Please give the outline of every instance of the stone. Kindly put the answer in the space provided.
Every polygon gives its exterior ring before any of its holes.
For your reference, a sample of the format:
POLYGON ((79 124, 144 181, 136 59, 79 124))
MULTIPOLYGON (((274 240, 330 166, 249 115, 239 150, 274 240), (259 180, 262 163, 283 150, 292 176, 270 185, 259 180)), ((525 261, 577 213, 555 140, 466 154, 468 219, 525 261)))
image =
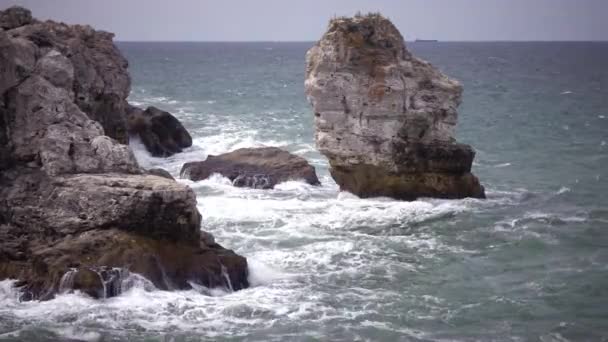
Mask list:
POLYGON ((135 107, 131 107, 128 113, 128 129, 130 134, 138 136, 146 148, 153 156, 160 157, 166 157, 180 152, 185 148, 192 146, 192 138, 188 132, 179 121, 174 116, 167 112, 152 106, 145 110, 135 107))
POLYGON ((457 117, 457 108, 461 101, 462 85, 443 74, 429 63, 414 56, 407 50, 402 36, 390 21, 377 13, 346 18, 332 19, 326 33, 307 53, 305 89, 307 97, 314 110, 315 140, 318 150, 329 159, 331 175, 342 190, 351 192, 361 197, 387 196, 399 199, 411 200, 421 197, 438 197, 442 198, 485 197, 484 189, 470 172, 475 153, 471 147, 455 141, 454 134, 457 117))
POLYGON ((105 134, 125 145, 128 141, 126 121, 126 113, 128 105, 126 100, 130 92, 131 81, 127 70, 128 62, 113 43, 113 34, 102 31, 97 31, 86 25, 69 25, 52 21, 38 22, 34 21, 29 25, 22 26, 9 31, 11 38, 17 40, 27 40, 36 46, 43 55, 54 49, 69 60, 73 68, 74 78, 73 90, 76 105, 92 119, 100 123, 104 130, 105 134))
MULTIPOLYGON (((0 155, 0 279, 17 279, 23 300, 49 299, 61 292, 78 290, 94 298, 106 298, 120 294, 125 274, 136 272, 161 290, 189 289, 193 286, 222 287, 236 291, 249 286, 247 260, 216 243, 212 235, 201 231, 201 218, 193 190, 159 172, 147 172, 139 166, 127 143, 126 111, 130 80, 126 69, 127 63, 112 42, 112 35, 86 26, 74 26, 48 21, 42 23, 32 19, 6 31, 0 30, 0 155)), ((0 13, 0 18, 7 16, 5 11, 0 13)))
POLYGON ((275 147, 265 147, 261 148, 246 148, 238 149, 232 152, 216 156, 210 154, 206 160, 198 162, 187 162, 182 168, 181 175, 194 181, 203 180, 216 173, 228 178, 236 187, 248 187, 260 189, 270 189, 279 183, 291 180, 303 180, 309 184, 314 185, 320 184, 314 168, 305 159, 275 147))
POLYGON ((72 65, 68 58, 64 56, 56 50, 51 50, 36 63, 37 73, 55 86, 61 88, 68 90, 72 90, 74 79, 74 70, 72 65))
POLYGON ((154 175, 161 177, 167 178, 168 179, 175 180, 173 176, 167 171, 161 168, 152 168, 145 171, 149 174, 154 175))
POLYGON ((8 30, 30 24, 33 20, 32 16, 31 11, 22 7, 14 6, 0 12, 0 29, 8 30))

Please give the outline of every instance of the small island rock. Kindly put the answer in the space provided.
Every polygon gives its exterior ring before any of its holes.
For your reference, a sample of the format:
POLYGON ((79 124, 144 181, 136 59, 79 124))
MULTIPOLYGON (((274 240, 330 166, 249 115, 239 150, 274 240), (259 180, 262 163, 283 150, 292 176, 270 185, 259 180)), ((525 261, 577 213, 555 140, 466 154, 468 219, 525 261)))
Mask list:
POLYGON ((475 153, 470 146, 458 143, 454 140, 454 130, 457 120, 457 108, 461 101, 462 87, 457 81, 447 77, 429 63, 413 56, 406 48, 403 37, 390 21, 378 14, 332 19, 328 29, 319 42, 308 51, 305 86, 308 99, 314 111, 316 145, 320 152, 328 158, 332 176, 342 190, 351 192, 361 197, 387 196, 399 199, 411 200, 421 197, 458 198, 469 197, 485 198, 484 189, 470 170, 475 153))
POLYGON ((262 148, 246 148, 238 149, 232 152, 215 156, 210 154, 205 161, 186 163, 182 168, 181 175, 194 181, 203 180, 216 173, 228 178, 236 187, 248 187, 260 189, 272 189, 276 184, 290 180, 303 180, 309 184, 314 185, 320 184, 314 168, 305 159, 275 147, 264 147, 262 148))

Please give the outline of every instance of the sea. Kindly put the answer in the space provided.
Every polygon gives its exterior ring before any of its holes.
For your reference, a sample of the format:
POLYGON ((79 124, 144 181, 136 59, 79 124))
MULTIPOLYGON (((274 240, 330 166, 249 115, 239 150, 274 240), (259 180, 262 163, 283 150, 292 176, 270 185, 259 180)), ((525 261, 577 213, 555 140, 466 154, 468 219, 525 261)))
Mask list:
POLYGON ((338 189, 328 172, 328 160, 314 148, 313 113, 304 95, 305 54, 314 42, 196 43, 118 42, 119 47, 127 58, 133 83, 130 102, 141 107, 155 106, 173 113, 193 135, 193 146, 169 158, 152 158, 136 138, 130 143, 141 166, 164 168, 195 191, 203 221, 201 229, 212 233, 220 244, 248 258, 251 288, 235 292, 224 289, 167 292, 137 285, 115 298, 93 300, 80 293, 64 293, 49 301, 20 302, 12 281, 0 281, 0 340, 7 341, 542 341, 608 341, 608 42, 468 42, 408 43, 409 49, 464 85, 456 139, 473 146, 477 152, 473 169, 486 189, 488 199, 445 200, 425 198, 410 202, 381 198, 362 199, 338 189), (273 191, 236 188, 220 175, 196 182, 178 178, 182 164, 240 148, 278 146, 307 159, 315 168, 323 185, 314 187, 296 180, 279 184, 273 191))

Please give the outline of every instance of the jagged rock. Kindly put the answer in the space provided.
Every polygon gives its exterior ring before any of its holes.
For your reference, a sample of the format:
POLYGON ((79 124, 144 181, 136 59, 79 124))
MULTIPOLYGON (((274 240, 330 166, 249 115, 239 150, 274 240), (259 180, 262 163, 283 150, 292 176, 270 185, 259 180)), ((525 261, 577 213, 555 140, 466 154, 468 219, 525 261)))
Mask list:
MULTIPOLYGON (((0 30, 0 155, 0 279, 18 279, 25 299, 48 299, 61 290, 80 290, 96 298, 118 295, 117 269, 141 273, 160 289, 186 289, 195 284, 211 287, 222 286, 236 290, 248 286, 246 259, 216 244, 211 235, 200 231, 201 216, 196 208, 196 197, 191 189, 173 180, 149 174, 140 168, 126 142, 126 98, 130 83, 126 68, 126 62, 112 43, 112 34, 95 31, 87 26, 70 26, 49 21, 42 23, 30 19, 30 23, 6 31, 0 30)), ((7 12, 0 12, 0 18, 7 17, 7 12)))
POLYGON ((54 49, 69 60, 73 68, 74 78, 73 90, 76 105, 92 119, 100 123, 107 135, 123 144, 128 142, 128 137, 126 123, 126 112, 128 104, 126 99, 130 92, 130 78, 126 69, 128 65, 127 61, 113 43, 113 34, 102 31, 97 31, 87 25, 68 25, 51 21, 36 22, 7 31, 12 40, 28 41, 35 45, 43 56, 54 49))
POLYGON ((205 161, 185 163, 182 168, 181 175, 195 181, 206 179, 213 174, 217 173, 231 180, 234 186, 267 189, 273 188, 276 184, 290 180, 303 180, 312 185, 320 184, 314 168, 305 159, 275 147, 265 147, 263 148, 242 148, 229 153, 216 156, 210 154, 205 161))
POLYGON ((0 29, 8 30, 30 24, 33 20, 31 12, 27 9, 18 6, 14 6, 0 12, 0 29))
POLYGON ((333 19, 320 41, 308 51, 305 87, 307 96, 315 112, 315 139, 318 150, 329 159, 331 175, 342 189, 363 197, 384 196, 410 200, 420 197, 460 198, 465 197, 485 197, 484 189, 470 172, 474 152, 470 146, 454 142, 454 130, 457 120, 457 107, 461 102, 462 87, 458 82, 447 77, 429 63, 415 57, 407 50, 402 36, 389 20, 376 13, 365 16, 333 19))
MULTIPOLYGON (((94 270, 90 268, 83 267, 74 271, 73 277, 70 284, 63 284, 66 288, 66 290, 77 290, 89 295, 90 296, 97 299, 106 297, 104 289, 104 280, 99 273, 94 270)), ((62 284, 60 282, 60 291, 62 290, 61 286, 62 284)))
POLYGON ((130 134, 139 136, 146 149, 154 156, 159 157, 166 157, 181 152, 183 148, 191 147, 192 143, 192 138, 188 132, 179 121, 172 114, 152 106, 145 110, 135 107, 131 107, 128 113, 128 129, 130 134))
POLYGON ((161 177, 167 178, 168 179, 175 180, 173 176, 167 171, 161 168, 151 168, 153 169, 149 169, 146 171, 148 174, 155 175, 161 177))

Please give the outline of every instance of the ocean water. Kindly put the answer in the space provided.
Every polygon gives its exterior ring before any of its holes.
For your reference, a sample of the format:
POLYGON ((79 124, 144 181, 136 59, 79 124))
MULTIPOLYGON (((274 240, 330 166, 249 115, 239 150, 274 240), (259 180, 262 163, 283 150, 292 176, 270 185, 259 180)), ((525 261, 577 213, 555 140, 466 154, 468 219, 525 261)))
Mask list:
POLYGON ((281 184, 274 190, 235 189, 222 176, 198 182, 179 179, 196 191, 204 229, 214 234, 219 243, 249 258, 251 288, 234 293, 216 288, 211 296, 199 291, 164 292, 137 285, 119 297, 96 301, 79 294, 65 294, 47 302, 19 302, 9 280, 0 282, 0 340, 52 341, 57 339, 95 341, 198 341, 202 340, 267 341, 608 341, 608 43, 409 43, 409 49, 463 83, 465 89, 457 132, 458 139, 477 149, 474 171, 486 187, 488 199, 394 201, 386 198, 364 199, 340 191, 329 175, 327 160, 314 148, 312 112, 304 97, 304 54, 312 43, 118 43, 130 63, 133 86, 130 102, 143 106, 153 105, 174 113, 194 136, 194 147, 167 159, 152 158, 135 139, 131 144, 142 166, 165 168, 177 177, 182 164, 242 147, 277 146, 304 157, 314 165, 323 184, 318 188, 296 181, 281 184))

